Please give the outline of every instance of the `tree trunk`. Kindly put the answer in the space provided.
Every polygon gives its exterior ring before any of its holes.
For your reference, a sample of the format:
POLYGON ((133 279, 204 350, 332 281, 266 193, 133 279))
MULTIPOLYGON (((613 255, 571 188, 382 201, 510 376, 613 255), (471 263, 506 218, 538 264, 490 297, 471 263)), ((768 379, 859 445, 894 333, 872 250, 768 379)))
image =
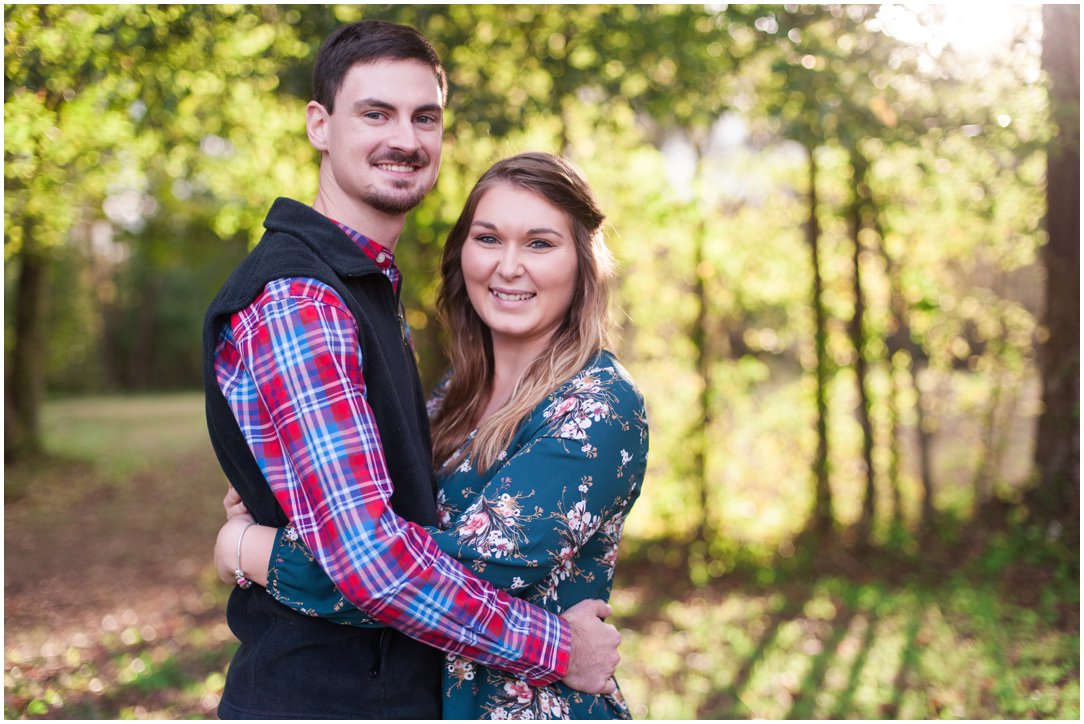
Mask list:
MULTIPOLYGON (((919 459, 919 471, 923 496, 921 508, 920 531, 923 536, 931 530, 934 514, 933 499, 934 489, 931 458, 931 438, 926 428, 924 407, 919 378, 928 363, 928 356, 920 344, 915 341, 909 323, 900 278, 900 273, 895 261, 885 245, 886 231, 882 223, 879 209, 871 193, 869 201, 872 212, 872 222, 877 236, 880 240, 877 250, 883 261, 889 281, 890 297, 890 310, 896 327, 886 342, 889 365, 895 379, 895 360, 898 352, 906 352, 907 367, 915 392, 916 431, 919 459)), ((898 408, 895 412, 898 421, 898 408)))
POLYGON ((935 510, 933 503, 934 493, 932 467, 931 441, 925 417, 925 407, 921 387, 922 372, 928 367, 928 360, 923 350, 913 343, 909 350, 909 368, 912 384, 915 390, 916 432, 918 440, 920 476, 923 492, 923 498, 921 508, 920 533, 923 538, 932 532, 935 510))
POLYGON ((39 414, 44 391, 44 364, 45 344, 44 311, 48 278, 48 260, 35 243, 35 228, 28 222, 24 228, 22 247, 19 253, 19 267, 14 317, 14 343, 8 362, 5 392, 5 462, 16 462, 34 457, 41 452, 41 440, 39 414))
POLYGON ((823 288, 819 260, 820 227, 817 218, 817 167, 814 148, 811 144, 807 149, 809 156, 809 216, 806 228, 807 242, 810 248, 813 277, 812 302, 815 324, 815 339, 816 415, 817 446, 814 462, 815 486, 814 504, 810 526, 811 530, 821 536, 829 535, 833 526, 832 498, 829 479, 827 386, 828 381, 827 336, 827 323, 823 300, 823 288))
POLYGON ((698 489, 700 513, 696 535, 697 539, 706 543, 710 541, 712 526, 710 510, 709 489, 708 452, 710 445, 710 429, 713 421, 711 399, 713 383, 711 354, 708 342, 708 298, 706 286, 708 271, 704 253, 706 228, 702 219, 697 225, 694 242, 694 294, 697 305, 697 312, 690 338, 696 350, 697 373, 700 379, 701 387, 698 402, 698 411, 692 437, 694 441, 693 471, 698 489))
POLYGON ((896 368, 896 355, 890 346, 887 352, 887 366, 890 379, 890 388, 887 402, 890 432, 887 477, 892 496, 892 537, 894 541, 903 532, 905 524, 904 518, 900 472, 900 433, 901 429, 900 414, 900 389, 899 374, 896 368))
POLYGON ((874 444, 868 385, 868 367, 865 348, 864 319, 865 305, 861 276, 861 232, 864 227, 863 216, 866 195, 864 191, 867 163, 857 152, 852 152, 852 163, 854 171, 851 222, 853 250, 853 280, 854 310, 849 326, 849 332, 856 355, 855 364, 856 381, 859 398, 857 410, 858 419, 863 433, 863 458, 866 474, 862 511, 858 527, 858 544, 863 545, 868 543, 876 511, 876 494, 873 449, 874 444))
POLYGON ((976 515, 993 496, 994 477, 999 466, 1000 448, 998 442, 999 410, 1004 383, 1004 373, 998 371, 991 374, 995 381, 986 412, 982 417, 980 440, 982 445, 980 456, 972 482, 973 504, 976 515))
POLYGON ((1071 521, 1079 520, 1079 438, 1080 302, 1079 53, 1079 5, 1044 5, 1042 64, 1050 77, 1052 118, 1058 130, 1049 148, 1047 167, 1047 242, 1041 252, 1046 271, 1046 306, 1042 320, 1039 355, 1042 384, 1043 413, 1039 421, 1035 457, 1038 479, 1030 499, 1040 515, 1049 520, 1066 517, 1071 521))

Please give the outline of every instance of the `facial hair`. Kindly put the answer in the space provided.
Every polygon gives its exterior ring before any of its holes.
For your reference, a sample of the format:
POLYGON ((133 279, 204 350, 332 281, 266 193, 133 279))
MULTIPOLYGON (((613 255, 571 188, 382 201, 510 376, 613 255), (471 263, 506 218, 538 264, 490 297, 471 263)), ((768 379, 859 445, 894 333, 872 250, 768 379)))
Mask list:
MULTIPOLYGON (((363 192, 362 199, 365 203, 381 212, 394 215, 408 212, 419 204, 431 189, 433 184, 425 187, 416 187, 410 179, 402 179, 394 182, 396 189, 389 189, 368 187, 363 192)), ((371 164, 386 163, 418 166, 419 171, 429 165, 428 155, 421 151, 410 154, 391 153, 367 160, 371 164)))

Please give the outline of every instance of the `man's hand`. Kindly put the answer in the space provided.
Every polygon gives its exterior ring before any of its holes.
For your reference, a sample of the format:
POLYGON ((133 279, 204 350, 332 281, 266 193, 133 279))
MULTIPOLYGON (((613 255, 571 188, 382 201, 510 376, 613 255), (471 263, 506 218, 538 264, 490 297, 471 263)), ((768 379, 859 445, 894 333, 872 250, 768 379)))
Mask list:
POLYGON ((569 669, 563 681, 569 687, 591 694, 608 694, 616 692, 616 683, 612 676, 620 659, 617 649, 622 637, 616 628, 602 620, 612 614, 612 608, 601 600, 590 599, 579 602, 561 614, 571 626, 572 642, 569 669))

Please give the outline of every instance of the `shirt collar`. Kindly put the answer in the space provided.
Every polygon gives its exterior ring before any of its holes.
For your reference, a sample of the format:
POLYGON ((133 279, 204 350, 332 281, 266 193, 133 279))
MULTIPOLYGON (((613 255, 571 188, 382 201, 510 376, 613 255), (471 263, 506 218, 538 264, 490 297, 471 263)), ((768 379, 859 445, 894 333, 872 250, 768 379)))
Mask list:
POLYGON ((335 223, 383 272, 387 273, 394 265, 394 256, 392 252, 382 245, 368 238, 345 224, 333 219, 329 219, 335 223))

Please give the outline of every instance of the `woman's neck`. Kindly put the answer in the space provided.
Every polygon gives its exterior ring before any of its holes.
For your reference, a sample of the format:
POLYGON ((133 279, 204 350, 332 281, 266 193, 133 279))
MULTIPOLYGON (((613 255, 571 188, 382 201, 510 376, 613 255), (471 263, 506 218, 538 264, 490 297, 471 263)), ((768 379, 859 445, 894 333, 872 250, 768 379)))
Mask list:
POLYGON ((495 338, 492 343, 494 366, 488 400, 475 424, 479 426, 506 404, 515 386, 529 367, 545 349, 549 339, 529 344, 515 343, 507 343, 495 338))

